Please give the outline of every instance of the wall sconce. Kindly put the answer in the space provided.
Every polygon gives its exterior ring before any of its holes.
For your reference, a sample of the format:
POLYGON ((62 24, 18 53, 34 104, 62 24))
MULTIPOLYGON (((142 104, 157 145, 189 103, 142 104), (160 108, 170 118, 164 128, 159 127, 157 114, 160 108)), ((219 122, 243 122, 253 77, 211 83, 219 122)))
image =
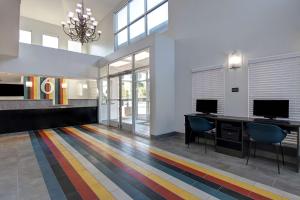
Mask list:
POLYGON ((241 53, 239 52, 234 52, 230 54, 229 53, 228 60, 228 67, 231 68, 238 68, 242 67, 243 63, 243 57, 241 53))
POLYGON ((66 84, 68 83, 62 83, 61 86, 62 89, 66 89, 68 85, 66 84))
POLYGON ((33 84, 32 81, 26 81, 25 84, 26 87, 31 88, 32 88, 33 84))

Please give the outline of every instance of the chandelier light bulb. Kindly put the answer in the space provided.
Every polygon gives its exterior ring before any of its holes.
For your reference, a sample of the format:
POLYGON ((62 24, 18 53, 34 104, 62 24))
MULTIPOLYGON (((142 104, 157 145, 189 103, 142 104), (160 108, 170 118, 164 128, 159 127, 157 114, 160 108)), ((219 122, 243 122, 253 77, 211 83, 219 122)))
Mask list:
POLYGON ((96 22, 95 20, 93 23, 94 26, 97 26, 98 24, 97 20, 96 22))
POLYGON ((77 7, 76 12, 77 13, 81 13, 81 9, 78 9, 77 7))
POLYGON ((69 12, 68 15, 69 18, 71 18, 75 15, 74 14, 73 12, 69 12))
POLYGON ((83 18, 87 19, 88 17, 89 16, 85 14, 84 13, 83 18))
POLYGON ((65 26, 66 24, 63 20, 61 23, 62 26, 65 26))
POLYGON ((86 37, 87 35, 88 37, 92 35, 90 33, 86 33, 86 37))
POLYGON ((91 12, 87 12, 87 15, 90 16, 93 14, 91 12))
POLYGON ((94 17, 91 17, 91 20, 92 22, 96 20, 95 19, 94 17))
POLYGON ((91 12, 91 9, 90 8, 86 8, 87 13, 88 12, 91 12))
POLYGON ((82 4, 81 3, 77 3, 77 7, 80 8, 82 8, 82 4))
POLYGON ((100 36, 102 33, 102 31, 99 30, 98 33, 100 36))
POLYGON ((70 19, 69 21, 68 19, 67 24, 69 24, 70 26, 71 22, 70 19))

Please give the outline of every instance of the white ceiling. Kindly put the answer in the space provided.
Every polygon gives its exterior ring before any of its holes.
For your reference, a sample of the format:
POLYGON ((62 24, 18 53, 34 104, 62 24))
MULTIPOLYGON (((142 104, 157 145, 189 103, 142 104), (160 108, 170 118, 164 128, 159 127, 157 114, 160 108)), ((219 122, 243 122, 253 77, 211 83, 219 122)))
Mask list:
MULTIPOLYGON (((61 21, 65 21, 69 10, 70 11, 75 12, 76 4, 77 3, 81 2, 81 0, 21 0, 21 16, 30 18, 34 19, 53 24, 60 25, 61 21)), ((84 0, 85 7, 91 8, 93 16, 95 17, 97 21, 101 21, 105 16, 123 0, 84 0)))

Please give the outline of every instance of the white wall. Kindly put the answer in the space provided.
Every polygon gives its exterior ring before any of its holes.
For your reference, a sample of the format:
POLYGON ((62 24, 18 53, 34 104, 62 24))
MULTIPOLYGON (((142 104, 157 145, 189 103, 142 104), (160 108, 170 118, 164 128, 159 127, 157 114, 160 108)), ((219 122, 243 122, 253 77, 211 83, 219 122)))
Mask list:
MULTIPOLYGON (((20 17, 20 29, 22 30, 31 31, 32 37, 32 44, 37 45, 42 45, 42 36, 43 34, 51 36, 58 37, 59 39, 59 49, 69 50, 68 49, 68 40, 70 40, 68 36, 64 33, 62 27, 60 26, 55 25, 36 20, 24 17, 20 17)), ((85 44, 82 48, 82 53, 88 53, 88 46, 89 45, 85 44)))
MULTIPOLYGON (((245 63, 243 68, 235 70, 226 69, 225 78, 226 85, 225 98, 225 114, 230 115, 243 116, 247 116, 248 112, 247 105, 248 90, 247 69, 247 60, 254 58, 283 54, 300 51, 300 11, 300 0, 253 0, 249 1, 233 0, 169 0, 169 30, 164 34, 175 40, 175 118, 174 129, 184 133, 184 114, 193 112, 192 101, 192 76, 191 69, 197 67, 203 67, 219 65, 225 65, 227 60, 227 55, 234 50, 240 50, 245 57, 245 63), (231 92, 231 87, 239 87, 240 93, 234 93, 231 92)), ((113 50, 113 37, 103 37, 103 41, 106 45, 108 52, 113 50)), ((102 22, 110 31, 113 30, 112 17, 112 12, 102 22)), ((137 44, 133 44, 119 51, 128 51, 137 44)), ((119 53, 115 53, 113 57, 118 58, 119 53)), ((145 41, 150 40, 146 37, 145 41)))
POLYGON ((20 0, 1 0, 0 3, 0 36, 1 34, 0 41, 0 56, 12 56, 14 57, 18 55, 18 49, 19 27, 20 5, 20 0))
POLYGON ((96 99, 97 97, 97 80, 76 79, 67 79, 68 91, 68 98, 71 99, 96 99), (83 88, 82 85, 85 84, 87 85, 87 88, 83 88))
POLYGON ((15 58, 0 59, 0 72, 9 72, 18 74, 33 75, 39 75, 64 77, 77 78, 97 78, 98 72, 98 63, 101 59, 101 57, 75 53, 59 49, 48 48, 34 45, 24 44, 20 44, 19 56, 15 58))
MULTIPOLYGON (((300 11, 300 0, 288 0, 284 1, 280 0, 253 0, 249 1, 231 0, 222 1, 216 0, 169 0, 170 9, 169 30, 168 35, 176 39, 175 52, 176 71, 175 75, 176 101, 175 108, 176 112, 176 130, 184 132, 184 114, 193 112, 192 104, 191 85, 191 68, 202 66, 207 66, 225 64, 227 58, 227 54, 234 50, 240 50, 245 55, 246 59, 261 57, 272 55, 283 54, 290 52, 298 52, 300 49, 300 11)), ((226 75, 225 114, 232 115, 247 116, 247 72, 246 67, 238 70, 227 70, 226 75), (230 93, 231 87, 240 87, 240 93, 230 93)))
POLYGON ((150 92, 151 98, 151 123, 153 124, 152 135, 159 135, 175 131, 175 80, 175 50, 174 52, 175 43, 172 39, 162 36, 156 36, 155 39, 154 51, 149 52, 153 57, 151 61, 153 62, 151 76, 150 74, 151 88, 150 92))
POLYGON ((103 20, 99 22, 98 29, 102 31, 102 34, 100 40, 97 41, 90 44, 88 50, 89 54, 93 55, 97 55, 105 57, 106 56, 110 54, 114 51, 114 46, 113 42, 114 38, 113 27, 113 12, 111 11, 103 20))

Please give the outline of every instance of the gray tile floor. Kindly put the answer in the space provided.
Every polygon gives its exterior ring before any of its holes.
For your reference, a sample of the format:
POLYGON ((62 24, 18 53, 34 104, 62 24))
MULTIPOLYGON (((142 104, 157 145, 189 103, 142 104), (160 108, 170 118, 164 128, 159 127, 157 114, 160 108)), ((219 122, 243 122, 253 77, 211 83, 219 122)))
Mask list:
MULTIPOLYGON (((202 145, 194 144, 188 149, 184 143, 184 134, 176 134, 171 136, 165 137, 148 139, 134 136, 135 139, 171 152, 203 163, 222 170, 280 189, 293 194, 300 195, 300 174, 296 173, 292 166, 287 166, 281 167, 282 173, 278 175, 275 162, 261 158, 252 158, 247 167, 245 164, 245 159, 238 158, 229 156, 214 152, 214 148, 209 148, 207 154, 204 153, 204 148, 202 145)), ((36 199, 41 200, 46 199, 50 199, 49 195, 31 145, 30 139, 27 133, 0 135, 0 200, 29 200, 36 199)), ((119 131, 120 134, 132 137, 132 135, 119 131)))
POLYGON ((47 189, 34 153, 32 147, 30 139, 27 133, 21 133, 17 134, 9 134, 0 136, 0 200, 42 200, 50 199, 48 193, 47 189))
MULTIPOLYGON (((295 172, 294 166, 290 165, 281 166, 281 174, 277 174, 277 166, 275 161, 257 157, 255 158, 251 157, 248 167, 245 164, 246 160, 239 158, 226 155, 215 152, 213 147, 208 148, 207 154, 204 153, 204 146, 197 144, 192 144, 189 149, 184 143, 184 134, 178 133, 178 134, 166 137, 157 138, 150 141, 151 145, 155 146, 173 153, 177 154, 214 167, 237 175, 263 184, 271 186, 296 195, 300 195, 300 173, 295 172)), ((147 142, 149 141, 141 140, 147 142)), ((259 152, 256 153, 259 155, 259 152)))
MULTIPOLYGON (((172 135, 149 139, 133 135, 126 132, 114 129, 114 131, 127 136, 162 149, 185 157, 211 166, 237 175, 249 179, 296 195, 300 196, 300 173, 295 172, 295 166, 286 164, 285 166, 281 166, 281 174, 278 174, 277 169, 276 161, 258 157, 260 151, 257 151, 257 157, 255 158, 251 157, 248 165, 245 165, 247 159, 230 156, 215 152, 213 146, 208 147, 206 155, 202 144, 191 144, 189 149, 184 143, 184 134, 178 133, 172 135)), ((105 126, 97 125, 102 128, 106 128, 105 126)))

